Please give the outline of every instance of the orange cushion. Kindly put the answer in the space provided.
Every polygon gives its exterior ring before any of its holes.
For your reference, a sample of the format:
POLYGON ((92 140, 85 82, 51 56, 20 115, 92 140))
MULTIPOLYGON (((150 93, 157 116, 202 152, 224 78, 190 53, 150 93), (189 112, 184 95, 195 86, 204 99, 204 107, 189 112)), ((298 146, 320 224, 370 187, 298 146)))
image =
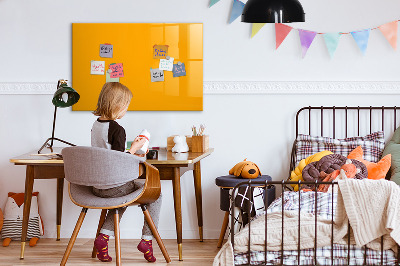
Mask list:
POLYGON ((367 161, 363 159, 363 151, 361 146, 356 147, 352 152, 351 151, 347 158, 351 159, 355 159, 359 161, 360 161, 366 165, 368 172, 368 179, 372 179, 376 180, 385 178, 387 173, 388 172, 391 165, 391 154, 388 154, 382 158, 379 162, 375 163, 367 161))

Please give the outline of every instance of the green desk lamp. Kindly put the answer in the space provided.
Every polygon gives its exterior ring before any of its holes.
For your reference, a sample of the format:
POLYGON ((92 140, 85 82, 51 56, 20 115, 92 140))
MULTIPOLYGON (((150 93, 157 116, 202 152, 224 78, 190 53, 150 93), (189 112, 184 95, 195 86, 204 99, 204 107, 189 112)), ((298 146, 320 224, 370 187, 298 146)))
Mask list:
POLYGON ((39 150, 38 153, 39 155, 43 149, 48 146, 53 153, 53 141, 56 140, 74 147, 75 145, 66 141, 54 137, 57 108, 59 107, 62 108, 69 107, 73 105, 79 101, 80 95, 72 88, 67 86, 67 80, 59 80, 57 85, 57 89, 53 96, 52 102, 55 107, 54 113, 53 124, 52 134, 51 138, 48 138, 39 150), (51 142, 49 145, 49 140, 51 142))

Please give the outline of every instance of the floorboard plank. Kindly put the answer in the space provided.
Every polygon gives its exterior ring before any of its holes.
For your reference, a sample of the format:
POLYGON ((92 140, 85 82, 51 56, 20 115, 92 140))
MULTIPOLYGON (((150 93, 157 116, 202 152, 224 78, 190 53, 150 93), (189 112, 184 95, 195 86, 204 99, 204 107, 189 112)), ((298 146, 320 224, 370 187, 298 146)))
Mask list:
MULTIPOLYGON (((9 247, 4 247, 0 246, 0 256, 1 260, 0 264, 3 266, 20 265, 59 265, 68 243, 69 239, 62 239, 59 242, 54 239, 40 239, 36 247, 26 247, 24 260, 19 260, 20 250, 20 242, 16 241, 12 241, 9 247)), ((178 261, 178 253, 176 240, 163 240, 172 261, 170 264, 166 263, 158 246, 157 243, 153 243, 154 253, 157 260, 155 264, 161 265, 183 265, 187 266, 200 265, 212 265, 213 259, 219 250, 217 247, 217 240, 204 240, 204 242, 199 242, 199 240, 189 240, 185 239, 183 242, 183 261, 178 261)), ((89 239, 77 239, 70 255, 67 265, 100 265, 104 266, 105 264, 96 259, 91 258, 93 240, 89 239)), ((133 240, 121 239, 122 255, 122 261, 123 265, 147 266, 151 265, 143 258, 143 254, 136 249, 136 247, 140 240, 133 240)), ((115 259, 113 238, 111 239, 109 249, 110 255, 115 259)), ((114 265, 114 263, 107 263, 107 265, 114 265)))

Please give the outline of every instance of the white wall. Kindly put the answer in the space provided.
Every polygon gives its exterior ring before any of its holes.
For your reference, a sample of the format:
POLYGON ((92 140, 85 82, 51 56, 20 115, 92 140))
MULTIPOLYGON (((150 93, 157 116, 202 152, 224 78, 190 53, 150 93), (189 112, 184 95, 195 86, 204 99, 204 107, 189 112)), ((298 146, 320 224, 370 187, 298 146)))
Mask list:
MULTIPOLYGON (((204 22, 204 81, 399 81, 399 53, 392 50, 379 31, 372 31, 368 52, 363 58, 351 36, 345 35, 342 39, 334 59, 330 60, 321 36, 317 37, 305 59, 301 58, 297 31, 291 33, 278 51, 274 50, 275 43, 273 25, 266 25, 254 39, 249 38, 251 31, 250 25, 236 21, 231 25, 227 24, 231 0, 222 0, 209 10, 207 0, 155 0, 139 1, 123 0, 114 2, 101 0, 71 1, 0 0, 0 82, 55 82, 60 78, 71 79, 71 22, 204 22)), ((311 105, 398 105, 399 95, 355 95, 351 94, 337 95, 302 94, 220 95, 204 94, 204 112, 129 112, 121 121, 130 140, 144 127, 153 133, 153 146, 165 146, 167 136, 178 133, 189 134, 192 124, 205 123, 215 152, 202 162, 203 205, 205 238, 218 238, 223 215, 219 208, 219 192, 214 182, 215 177, 226 174, 235 163, 247 157, 259 165, 263 174, 270 174, 276 181, 284 178, 288 170, 290 147, 294 137, 294 114, 300 107, 311 105)), ((8 162, 9 158, 37 149, 51 133, 52 114, 51 95, 12 95, 0 95, 0 207, 4 207, 8 191, 20 192, 24 190, 25 167, 12 165, 8 162)), ((398 19, 399 2, 386 0, 378 3, 372 0, 330 1, 302 0, 308 22, 292 26, 321 32, 356 30, 375 26, 398 19)), ((90 126, 95 118, 88 112, 73 112, 69 109, 59 109, 56 136, 79 145, 90 145, 90 126)), ((55 237, 56 180, 40 180, 35 182, 34 190, 40 192, 40 209, 46 228, 46 237, 55 237)), ((188 238, 197 238, 197 221, 192 176, 187 172, 182 178, 183 237, 188 238)), ((159 229, 163 238, 176 238, 171 183, 163 180, 162 189, 164 197, 159 229)), ((140 238, 142 217, 138 208, 130 208, 121 222, 123 238, 140 238)), ((70 237, 80 209, 71 203, 65 190, 61 237, 70 237)), ((98 211, 89 211, 79 237, 93 237, 99 215, 98 211)))

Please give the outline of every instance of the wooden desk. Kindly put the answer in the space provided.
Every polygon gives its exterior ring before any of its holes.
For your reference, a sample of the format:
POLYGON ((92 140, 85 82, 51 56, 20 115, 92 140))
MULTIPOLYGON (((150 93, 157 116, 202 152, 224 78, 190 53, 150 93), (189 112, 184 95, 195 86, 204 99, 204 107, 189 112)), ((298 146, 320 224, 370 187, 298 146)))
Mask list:
MULTIPOLYGON (((180 178, 187 170, 193 170, 194 185, 197 211, 200 241, 203 241, 203 227, 202 204, 201 179, 201 172, 200 161, 212 153, 214 149, 210 149, 203 153, 191 153, 177 154, 161 149, 157 160, 147 160, 147 162, 158 168, 161 180, 171 180, 173 184, 173 191, 175 214, 179 260, 182 260, 182 221, 181 198, 180 178)), ((10 162, 16 165, 26 165, 25 193, 21 242, 21 253, 20 258, 23 259, 26 242, 26 239, 34 179, 46 179, 57 178, 57 240, 60 240, 60 235, 62 208, 64 179, 63 160, 55 157, 57 156, 42 156, 36 155, 37 151, 32 152, 10 159, 10 162)), ((54 151, 60 153, 61 148, 54 148, 54 151)), ((51 152, 48 150, 44 150, 42 153, 51 152)))

